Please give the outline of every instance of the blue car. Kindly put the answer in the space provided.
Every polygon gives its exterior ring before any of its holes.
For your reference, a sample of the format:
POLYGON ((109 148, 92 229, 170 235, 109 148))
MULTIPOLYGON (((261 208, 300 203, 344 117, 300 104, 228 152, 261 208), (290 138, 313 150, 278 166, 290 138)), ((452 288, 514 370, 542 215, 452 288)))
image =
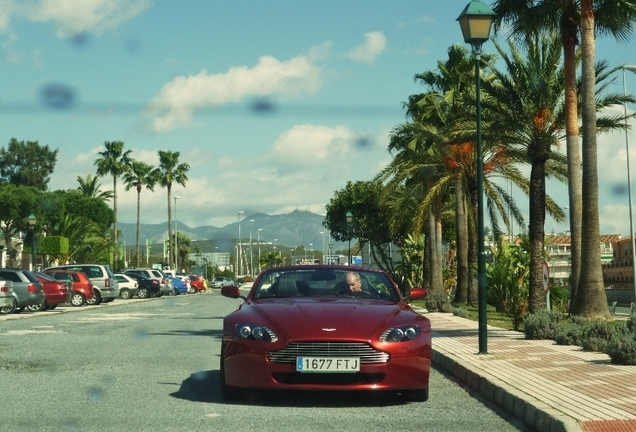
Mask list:
POLYGON ((185 282, 178 278, 176 278, 170 275, 166 275, 172 281, 173 289, 172 295, 186 294, 187 292, 187 287, 185 283, 185 282))

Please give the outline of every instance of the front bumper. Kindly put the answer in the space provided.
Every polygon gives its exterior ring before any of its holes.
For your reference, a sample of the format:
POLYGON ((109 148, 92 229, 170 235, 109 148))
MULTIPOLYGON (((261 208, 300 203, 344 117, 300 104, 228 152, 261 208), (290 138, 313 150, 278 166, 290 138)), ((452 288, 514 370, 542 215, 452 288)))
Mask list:
POLYGON ((361 364, 360 372, 352 373, 301 373, 296 371, 295 363, 289 362, 284 363, 272 362, 267 359, 267 348, 256 349, 240 341, 226 337, 223 342, 225 377, 227 384, 241 388, 264 389, 317 390, 414 390, 428 387, 431 362, 431 342, 418 344, 413 343, 406 349, 392 349, 387 363, 361 364))

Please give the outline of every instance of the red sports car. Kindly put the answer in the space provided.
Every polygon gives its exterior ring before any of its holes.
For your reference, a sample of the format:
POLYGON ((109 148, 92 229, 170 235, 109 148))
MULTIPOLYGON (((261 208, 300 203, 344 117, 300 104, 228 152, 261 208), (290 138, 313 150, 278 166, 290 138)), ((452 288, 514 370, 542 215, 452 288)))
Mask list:
MULTIPOLYGON (((245 297, 236 286, 221 287, 222 296, 240 298, 245 300, 237 310, 224 318, 220 371, 221 393, 226 400, 239 399, 250 389, 335 390, 385 390, 398 392, 407 400, 427 401, 431 358, 431 325, 427 318, 413 311, 388 275, 380 270, 350 266, 302 265, 267 269, 261 273, 245 297)), ((410 291, 410 299, 422 299, 428 294, 422 287, 410 291)))

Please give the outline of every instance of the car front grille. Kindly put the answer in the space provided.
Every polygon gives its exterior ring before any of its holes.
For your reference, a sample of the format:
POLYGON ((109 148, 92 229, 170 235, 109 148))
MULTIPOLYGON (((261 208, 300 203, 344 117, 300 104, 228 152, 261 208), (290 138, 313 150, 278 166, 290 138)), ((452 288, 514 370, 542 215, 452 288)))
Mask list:
POLYGON ((390 356, 389 354, 375 349, 366 343, 346 342, 299 342, 297 343, 291 343, 285 347, 279 350, 269 352, 267 356, 268 360, 275 363, 296 363, 296 357, 360 357, 360 364, 373 364, 388 363, 390 356))

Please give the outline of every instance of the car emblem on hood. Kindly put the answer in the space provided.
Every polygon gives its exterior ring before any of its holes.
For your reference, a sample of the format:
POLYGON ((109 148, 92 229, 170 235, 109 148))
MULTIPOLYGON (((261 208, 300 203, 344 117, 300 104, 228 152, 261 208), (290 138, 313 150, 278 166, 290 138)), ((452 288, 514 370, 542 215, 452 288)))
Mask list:
POLYGON ((330 332, 336 331, 336 329, 334 328, 322 328, 323 331, 330 332))

